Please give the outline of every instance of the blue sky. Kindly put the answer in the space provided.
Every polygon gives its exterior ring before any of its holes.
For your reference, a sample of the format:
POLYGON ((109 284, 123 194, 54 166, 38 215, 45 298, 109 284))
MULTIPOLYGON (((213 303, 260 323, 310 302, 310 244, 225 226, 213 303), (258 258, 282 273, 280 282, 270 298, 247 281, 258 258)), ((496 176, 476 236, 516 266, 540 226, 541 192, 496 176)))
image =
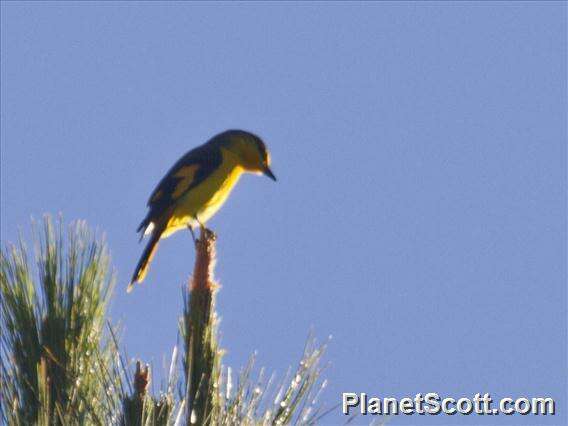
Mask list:
MULTIPOLYGON (((158 180, 183 153, 226 128, 244 128, 262 135, 271 151, 278 183, 254 176, 243 177, 227 204, 209 224, 219 235, 217 276, 223 287, 218 302, 226 363, 238 369, 256 349, 259 364, 282 373, 298 359, 310 327, 320 339, 333 335, 327 359, 333 364, 327 373, 330 385, 323 399, 329 406, 340 402, 340 392, 364 392, 379 396, 405 396, 427 391, 457 397, 489 392, 495 397, 553 396, 560 406, 556 417, 399 417, 390 424, 562 424, 566 423, 567 319, 566 266, 566 3, 334 3, 162 4, 146 3, 2 3, 1 39, 2 240, 15 240, 18 226, 28 227, 31 216, 62 212, 67 221, 79 218, 106 232, 119 282, 111 316, 124 324, 124 340, 128 353, 160 366, 175 344, 181 304, 180 288, 192 268, 193 250, 189 233, 179 233, 162 242, 145 283, 128 296, 124 290, 142 249, 134 230, 146 213, 145 202, 158 180)), ((329 425, 343 421, 339 414, 330 415, 329 425)))

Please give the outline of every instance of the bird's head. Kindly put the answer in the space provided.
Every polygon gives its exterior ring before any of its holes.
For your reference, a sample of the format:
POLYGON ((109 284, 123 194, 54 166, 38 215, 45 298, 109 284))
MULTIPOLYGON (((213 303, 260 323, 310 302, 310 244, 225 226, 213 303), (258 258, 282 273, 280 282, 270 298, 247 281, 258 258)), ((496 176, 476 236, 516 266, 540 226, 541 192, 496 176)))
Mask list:
POLYGON ((263 174, 276 181, 276 178, 270 168, 270 156, 263 141, 257 136, 248 132, 240 130, 229 130, 223 134, 224 144, 225 148, 231 152, 237 159, 241 167, 247 171, 258 174, 263 174))

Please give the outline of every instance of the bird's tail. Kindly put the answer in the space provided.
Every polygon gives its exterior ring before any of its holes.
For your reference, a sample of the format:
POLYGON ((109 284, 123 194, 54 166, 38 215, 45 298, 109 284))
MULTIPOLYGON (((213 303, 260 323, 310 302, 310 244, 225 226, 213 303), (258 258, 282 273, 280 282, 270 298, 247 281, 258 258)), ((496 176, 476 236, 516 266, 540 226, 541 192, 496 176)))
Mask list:
POLYGON ((135 271, 129 284, 127 290, 128 293, 130 293, 136 283, 141 283, 144 279, 147 273, 149 265, 157 248, 159 240, 163 231, 163 227, 159 229, 155 229, 151 236, 137 265, 135 271))

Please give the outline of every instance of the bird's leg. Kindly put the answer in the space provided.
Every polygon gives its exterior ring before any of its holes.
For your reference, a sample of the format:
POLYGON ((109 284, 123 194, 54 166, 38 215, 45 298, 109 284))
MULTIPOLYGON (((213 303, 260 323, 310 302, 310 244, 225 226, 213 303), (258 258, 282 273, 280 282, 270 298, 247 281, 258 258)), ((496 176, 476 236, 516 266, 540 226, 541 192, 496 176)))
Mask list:
POLYGON ((197 215, 194 215, 193 218, 198 224, 201 230, 203 230, 205 228, 204 224, 200 221, 197 215))
POLYGON ((198 219, 197 215, 194 216, 195 221, 199 224, 201 232, 201 235, 206 237, 208 239, 216 239, 216 236, 214 232, 209 229, 198 219))
MULTIPOLYGON (((205 236, 204 231, 206 229, 204 225, 199 219, 196 213, 193 218, 198 224, 200 228, 201 232, 201 236, 205 236)), ((199 241, 198 239, 197 241, 199 241)))
POLYGON ((192 236, 192 238, 195 246, 197 243, 197 239, 194 232, 193 228, 189 223, 187 226, 192 236))

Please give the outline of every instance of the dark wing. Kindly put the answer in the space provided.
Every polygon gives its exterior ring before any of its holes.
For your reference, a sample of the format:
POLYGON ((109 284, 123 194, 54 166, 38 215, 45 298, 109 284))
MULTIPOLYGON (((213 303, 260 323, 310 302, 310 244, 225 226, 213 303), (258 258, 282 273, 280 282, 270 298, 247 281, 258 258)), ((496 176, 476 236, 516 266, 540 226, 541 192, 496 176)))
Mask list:
POLYGON ((222 159, 222 155, 220 150, 217 146, 210 144, 205 144, 194 149, 185 154, 181 159, 177 161, 174 165, 162 179, 152 193, 147 204, 150 209, 149 213, 139 226, 138 231, 145 229, 148 224, 158 218, 182 196, 205 180, 214 171, 221 165, 222 159))

